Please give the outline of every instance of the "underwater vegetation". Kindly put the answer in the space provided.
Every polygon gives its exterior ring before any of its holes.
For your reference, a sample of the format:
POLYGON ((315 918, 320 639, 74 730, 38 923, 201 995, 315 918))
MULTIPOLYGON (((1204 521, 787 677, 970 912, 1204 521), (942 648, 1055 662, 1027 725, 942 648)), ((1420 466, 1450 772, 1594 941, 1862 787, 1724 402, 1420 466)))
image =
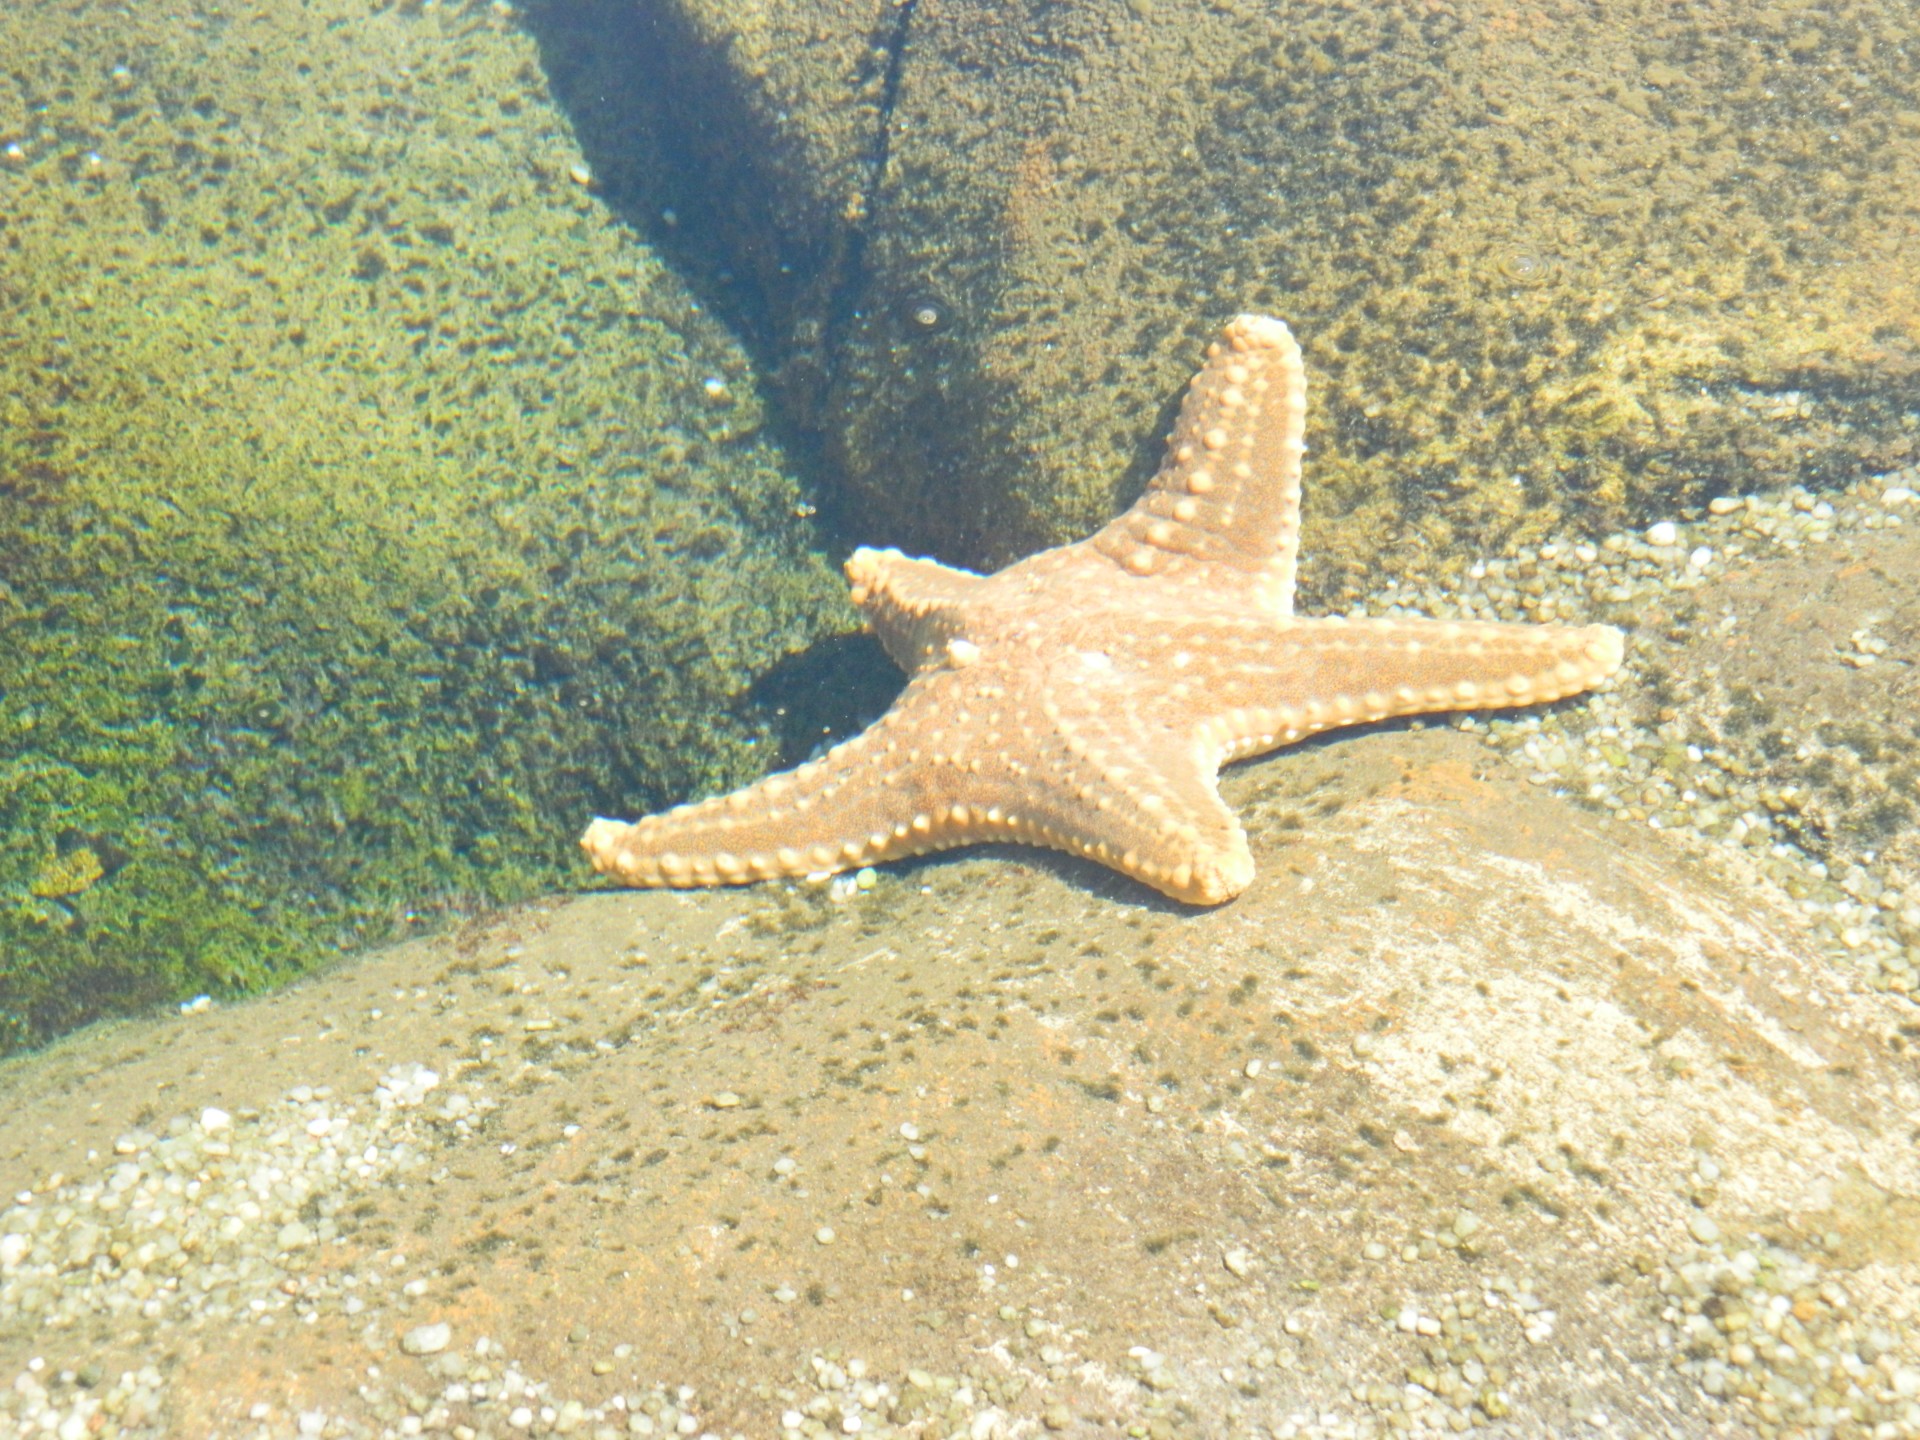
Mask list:
POLYGON ((478 14, 273 7, 159 40, 167 17, 16 8, 0 21, 10 74, 0 78, 0 864, 0 1051, 160 998, 251 990, 448 909, 512 899, 581 878, 573 837, 593 810, 643 807, 756 772, 766 729, 745 695, 756 674, 844 620, 840 584, 808 544, 803 497, 768 441, 743 357, 644 247, 599 216, 522 36, 478 14), (134 59, 74 69, 75 50, 134 59))

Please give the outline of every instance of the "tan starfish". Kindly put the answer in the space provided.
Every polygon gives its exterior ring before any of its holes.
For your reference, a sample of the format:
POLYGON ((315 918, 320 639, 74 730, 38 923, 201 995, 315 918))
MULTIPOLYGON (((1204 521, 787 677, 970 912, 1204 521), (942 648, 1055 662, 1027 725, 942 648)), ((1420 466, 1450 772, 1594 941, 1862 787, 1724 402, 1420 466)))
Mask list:
POLYGON ((846 563, 852 599, 910 680, 891 709, 863 733, 794 771, 629 824, 596 818, 581 840, 596 869, 632 886, 699 886, 832 872, 975 842, 1019 841, 1086 855, 1188 903, 1228 901, 1250 882, 1255 868, 1244 830, 1217 794, 1218 767, 1327 729, 1413 713, 1516 706, 1551 700, 1589 688, 1619 667, 1623 640, 1616 628, 1293 616, 1306 384, 1299 349, 1284 323, 1243 315, 1226 327, 1188 391, 1162 467, 1136 504, 1087 540, 1037 554, 990 576, 862 547, 846 563))

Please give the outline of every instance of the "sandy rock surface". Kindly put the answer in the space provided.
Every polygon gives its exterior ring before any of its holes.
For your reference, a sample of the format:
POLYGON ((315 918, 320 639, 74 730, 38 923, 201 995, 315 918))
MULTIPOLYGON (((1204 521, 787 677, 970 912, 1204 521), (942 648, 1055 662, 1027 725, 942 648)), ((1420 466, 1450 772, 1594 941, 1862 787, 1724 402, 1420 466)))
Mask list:
POLYGON ((989 850, 893 872, 841 903, 817 889, 593 896, 534 908, 348 964, 268 1001, 91 1032, 6 1070, 0 1157, 8 1182, 0 1371, 38 1376, 52 1406, 99 1394, 148 1365, 165 1434, 395 1434, 409 1412, 447 1433, 516 1434, 513 1413, 563 1433, 746 1433, 901 1433, 1366 1434, 1400 1423, 1491 1426, 1491 1433, 1753 1434, 1828 1411, 1911 1425, 1920 1168, 1912 1007, 1845 983, 1740 859, 1574 810, 1515 779, 1468 736, 1433 730, 1370 734, 1231 773, 1226 790, 1253 832, 1261 876, 1241 901, 1208 914, 1176 909, 1102 871, 1028 851, 989 850), (161 1302, 144 1317, 126 1279, 153 1234, 138 1196, 172 1144, 201 1188, 177 1222, 201 1237, 174 1265, 148 1263, 161 1302), (227 1224, 224 1193, 269 1164, 303 1188, 286 1212, 269 1176, 258 1217, 227 1224), (91 1364, 90 1391, 56 1380, 91 1364))

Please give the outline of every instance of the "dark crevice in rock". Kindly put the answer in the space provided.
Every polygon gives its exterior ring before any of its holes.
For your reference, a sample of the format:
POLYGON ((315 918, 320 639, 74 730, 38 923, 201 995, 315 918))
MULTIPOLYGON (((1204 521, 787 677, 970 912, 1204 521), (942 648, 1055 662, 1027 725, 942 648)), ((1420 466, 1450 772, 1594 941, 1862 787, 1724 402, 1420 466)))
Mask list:
POLYGON ((837 353, 840 332, 847 321, 853 318, 861 297, 867 292, 865 269, 866 249, 873 223, 872 208, 884 190, 894 127, 894 115, 904 72, 910 32, 918 0, 904 0, 897 5, 887 5, 876 29, 872 51, 886 57, 867 168, 867 177, 857 222, 850 227, 844 264, 828 312, 829 329, 825 351, 829 357, 837 353))
MULTIPOLYGON (((795 116, 770 108, 742 61, 736 37, 704 33, 689 10, 679 5, 612 0, 530 0, 523 21, 540 47, 542 70, 588 158, 595 190, 614 213, 640 233, 699 295, 703 303, 748 346, 762 375, 774 377, 790 416, 808 413, 807 398, 824 390, 822 315, 846 268, 849 229, 843 217, 845 177, 839 184, 806 154, 809 142, 795 116), (795 176, 811 176, 810 185, 794 185, 795 176)), ((845 103, 858 104, 858 77, 848 87, 845 103)))

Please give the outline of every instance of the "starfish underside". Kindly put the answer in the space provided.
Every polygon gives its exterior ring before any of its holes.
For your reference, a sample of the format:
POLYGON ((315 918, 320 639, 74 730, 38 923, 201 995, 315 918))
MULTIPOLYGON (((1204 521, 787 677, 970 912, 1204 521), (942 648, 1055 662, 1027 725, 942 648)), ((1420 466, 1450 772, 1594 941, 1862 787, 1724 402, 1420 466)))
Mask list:
POLYGON ((1293 615, 1306 391, 1300 351, 1284 323, 1245 315, 1228 324, 1191 385, 1161 468, 1137 503, 1086 541, 1042 552, 988 577, 893 552, 859 548, 845 564, 853 601, 910 680, 893 707, 866 731, 799 769, 631 824, 596 818, 581 841, 595 868, 630 886, 699 886, 828 873, 981 841, 1019 841, 1086 855, 1190 904, 1221 903, 1242 891, 1255 870, 1244 831, 1217 795, 1218 767, 1327 729, 1413 713, 1530 705, 1589 689, 1621 664, 1622 636, 1614 628, 1293 615))

